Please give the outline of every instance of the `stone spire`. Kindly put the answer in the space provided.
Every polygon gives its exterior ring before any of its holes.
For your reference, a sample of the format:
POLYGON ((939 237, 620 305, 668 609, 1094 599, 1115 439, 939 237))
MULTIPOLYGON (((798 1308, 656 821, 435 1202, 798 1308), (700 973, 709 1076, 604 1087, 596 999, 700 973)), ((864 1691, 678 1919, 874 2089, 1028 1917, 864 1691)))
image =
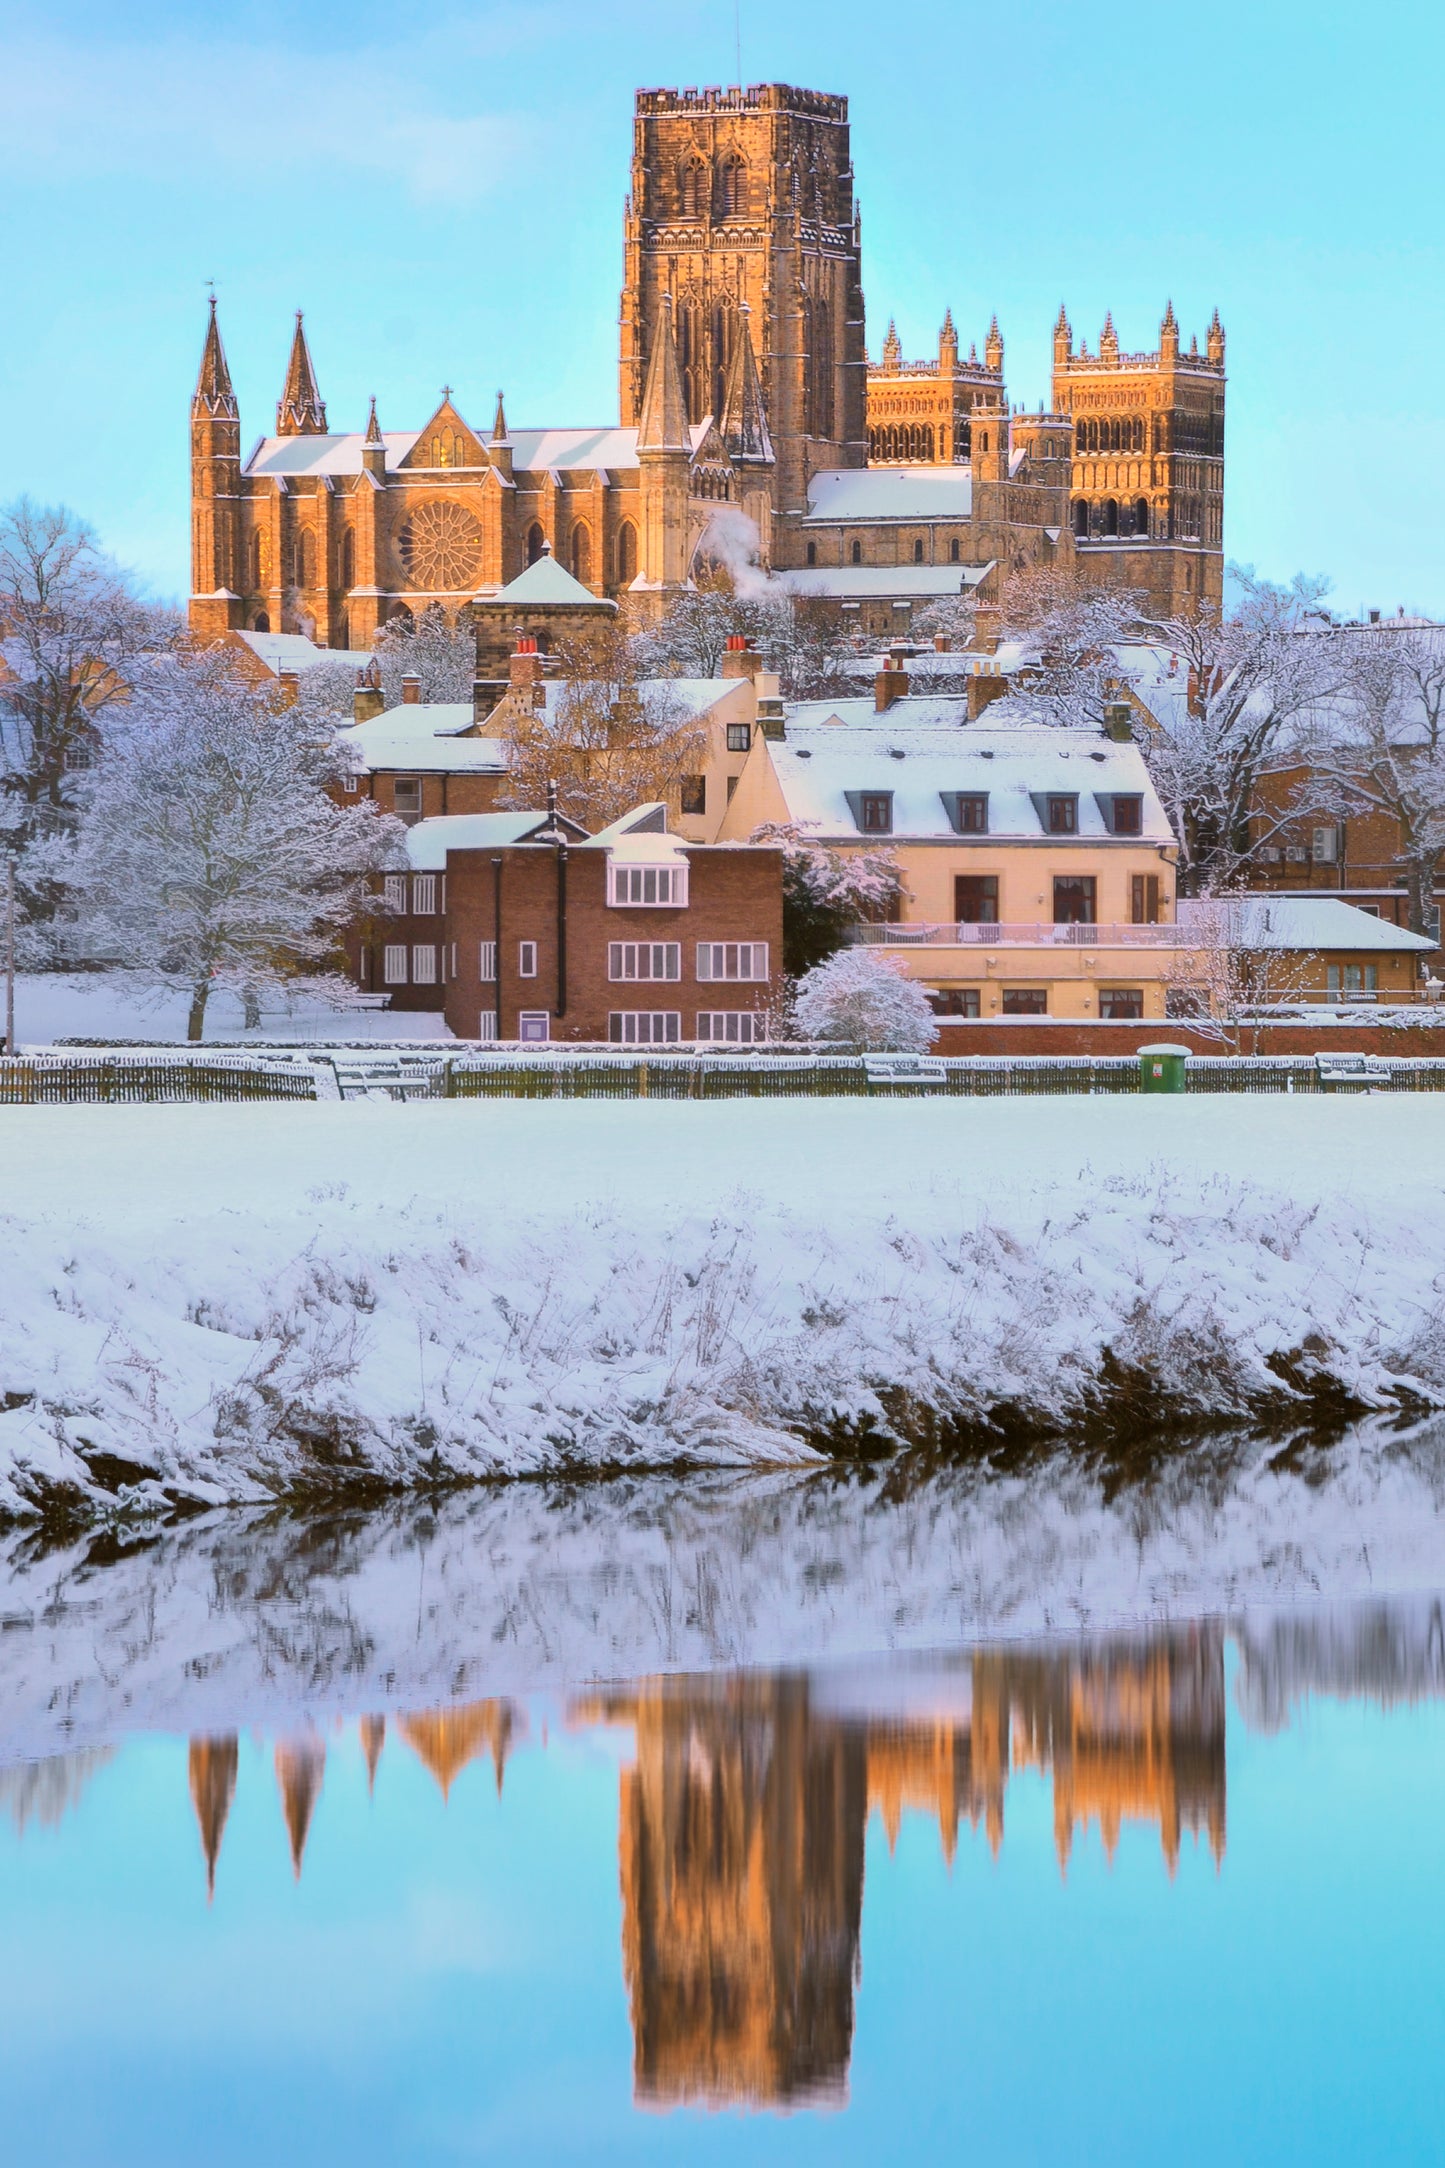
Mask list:
POLYGON ((384 441, 377 415, 375 394, 370 396, 369 416, 364 441, 367 445, 374 446, 383 445, 384 441))
POLYGON ((751 334, 750 313, 745 304, 740 313, 740 320, 725 391, 721 433, 734 462, 773 464, 774 456, 751 334))
POLYGON ((1054 358, 1056 364, 1066 363, 1073 358, 1073 336, 1065 305, 1061 303, 1053 334, 1054 358))
POLYGON ((218 324, 216 299, 213 293, 209 301, 209 315, 200 369, 192 405, 192 419, 238 419, 238 409, 218 324))
POLYGON ((277 410, 277 433, 282 436, 325 434, 327 426, 325 405, 320 396, 304 332, 302 311, 296 312, 296 325, 284 389, 277 410))
POLYGON ((991 318, 985 344, 985 363, 989 370, 1000 373, 1003 367, 1004 345, 996 313, 991 318))
POLYGON ((890 319, 882 350, 882 361, 885 368, 893 369, 898 367, 902 358, 901 341, 897 332, 895 319, 890 319))
POLYGON ((639 420, 637 454, 691 453, 691 444, 673 327, 672 296, 664 294, 658 320, 656 340, 650 362, 639 420))
POLYGON ((189 1748, 189 1776, 191 1796, 198 1823, 206 1866, 208 1901, 214 1896, 216 1868, 224 1832, 236 1786, 238 1766, 238 1742, 235 1734, 222 1738, 192 1738, 189 1748))
POLYGON ((1108 309, 1100 337, 1100 357, 1116 357, 1119 350, 1118 339, 1112 316, 1112 311, 1108 309))
POLYGON ((1161 359, 1177 359, 1179 354, 1179 330, 1171 300, 1167 303, 1165 315, 1161 322, 1160 335, 1160 351, 1161 359))
POLYGON ((503 391, 498 389, 493 427, 490 441, 494 445, 502 445, 509 442, 508 430, 504 408, 503 391))
POLYGON ((938 356, 941 373, 949 373, 957 368, 959 355, 959 341, 950 306, 940 331, 938 356))
POLYGON ((1207 330, 1207 351, 1209 360, 1217 365, 1222 366, 1225 359, 1226 344, 1224 328, 1216 305, 1207 330))

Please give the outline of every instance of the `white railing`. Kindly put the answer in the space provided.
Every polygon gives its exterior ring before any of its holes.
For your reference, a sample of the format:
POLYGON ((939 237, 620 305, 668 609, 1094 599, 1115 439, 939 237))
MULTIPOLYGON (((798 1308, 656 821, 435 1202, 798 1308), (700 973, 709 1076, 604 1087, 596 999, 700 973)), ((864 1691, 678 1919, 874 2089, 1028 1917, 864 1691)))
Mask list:
POLYGON ((1201 947, 1200 936, 1176 924, 1090 923, 1053 923, 906 922, 857 924, 850 931, 850 940, 857 945, 996 947, 1201 947))

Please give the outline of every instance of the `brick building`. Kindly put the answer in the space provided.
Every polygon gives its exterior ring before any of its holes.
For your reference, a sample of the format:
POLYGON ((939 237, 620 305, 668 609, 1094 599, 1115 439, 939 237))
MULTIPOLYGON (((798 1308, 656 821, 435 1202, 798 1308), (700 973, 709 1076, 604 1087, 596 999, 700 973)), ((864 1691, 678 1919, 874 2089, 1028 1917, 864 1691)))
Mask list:
POLYGON ((763 1040, 780 986, 782 955, 782 852, 772 848, 697 845, 667 832, 665 806, 642 806, 594 837, 554 813, 512 812, 422 820, 408 834, 408 871, 387 876, 390 913, 359 930, 350 959, 359 983, 369 991, 389 992, 393 1008, 442 1010, 458 1038, 637 1045, 752 1044, 763 1040))

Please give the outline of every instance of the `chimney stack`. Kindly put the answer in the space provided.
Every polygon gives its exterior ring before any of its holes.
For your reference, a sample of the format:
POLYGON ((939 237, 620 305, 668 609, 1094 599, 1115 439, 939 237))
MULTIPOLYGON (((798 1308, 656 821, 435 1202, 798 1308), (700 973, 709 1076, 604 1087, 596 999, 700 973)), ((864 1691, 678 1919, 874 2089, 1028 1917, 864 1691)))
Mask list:
POLYGON ((746 636, 738 634, 728 636, 720 667, 720 676, 725 679, 752 678, 762 666, 760 657, 750 650, 746 636))
POLYGON ((515 687, 537 687, 542 680, 543 664, 536 637, 519 632, 516 639, 516 645, 510 659, 509 670, 510 684, 515 687))
POLYGON ((368 721, 383 712, 385 703, 381 687, 379 667, 374 658, 357 672, 353 700, 353 721, 358 724, 368 721))
POLYGON ((282 669, 278 670, 278 685, 283 704, 288 707, 295 705, 299 692, 299 674, 296 669, 282 669))
POLYGON ((404 704, 420 704, 422 685, 420 675, 409 673, 402 677, 402 700, 404 704))
POLYGON ((881 714, 887 712, 897 700, 907 695, 910 689, 910 681, 908 673, 900 661, 891 656, 886 656, 875 681, 875 712, 881 714))
POLYGON ((1010 682, 995 665, 992 669, 970 673, 967 680, 966 693, 968 718, 970 722, 977 721, 986 707, 1007 695, 1010 682))
POLYGON ((935 633, 933 643, 934 651, 938 653, 946 653, 951 651, 952 645, 950 637, 945 633, 935 633))

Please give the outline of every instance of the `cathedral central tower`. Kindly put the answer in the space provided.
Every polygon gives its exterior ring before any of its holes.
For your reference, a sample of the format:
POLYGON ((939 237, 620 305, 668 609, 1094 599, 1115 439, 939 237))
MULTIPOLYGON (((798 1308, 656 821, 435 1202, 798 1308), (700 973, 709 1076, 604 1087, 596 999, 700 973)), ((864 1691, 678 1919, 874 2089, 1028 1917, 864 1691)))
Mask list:
POLYGON ((741 89, 643 90, 636 96, 632 182, 625 223, 625 278, 621 307, 621 417, 624 427, 637 424, 665 297, 669 295, 688 422, 724 421, 735 351, 745 326, 756 356, 766 420, 776 461, 771 559, 779 566, 794 561, 789 522, 804 507, 807 479, 816 470, 866 465, 866 366, 859 221, 854 203, 847 99, 770 83, 741 89))

